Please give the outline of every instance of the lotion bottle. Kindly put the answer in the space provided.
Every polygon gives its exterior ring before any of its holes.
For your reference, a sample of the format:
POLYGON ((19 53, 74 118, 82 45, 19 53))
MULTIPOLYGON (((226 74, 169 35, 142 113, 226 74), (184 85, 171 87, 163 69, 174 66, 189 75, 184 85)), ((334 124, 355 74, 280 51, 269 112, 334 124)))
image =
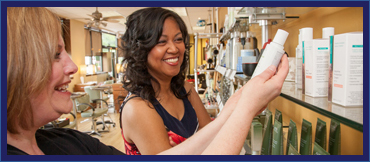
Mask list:
POLYGON ((284 49, 284 45, 289 33, 283 30, 279 29, 278 30, 272 42, 266 46, 266 47, 262 55, 252 76, 252 78, 260 74, 265 70, 271 65, 273 65, 277 67, 282 57, 285 52, 284 49))

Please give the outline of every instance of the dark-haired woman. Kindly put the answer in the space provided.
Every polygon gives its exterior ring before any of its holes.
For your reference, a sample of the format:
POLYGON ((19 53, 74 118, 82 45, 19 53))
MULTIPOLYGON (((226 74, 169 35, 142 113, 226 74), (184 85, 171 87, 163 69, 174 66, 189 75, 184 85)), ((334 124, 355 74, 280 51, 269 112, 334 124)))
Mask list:
POLYGON ((269 82, 268 89, 265 84, 272 76, 271 72, 276 71, 276 66, 264 73, 265 77, 257 77, 249 82, 252 86, 248 86, 231 97, 218 118, 212 122, 195 90, 189 83, 185 82, 185 73, 189 56, 189 36, 185 25, 180 16, 173 12, 162 8, 147 8, 136 11, 127 18, 127 30, 122 39, 122 45, 126 55, 123 61, 127 66, 123 83, 125 88, 130 92, 121 109, 121 121, 122 135, 125 142, 126 154, 132 155, 149 154, 156 154, 165 150, 164 154, 172 154, 176 149, 178 154, 238 154, 248 131, 250 123, 255 115, 259 111, 280 92, 283 80, 286 76, 286 57, 283 58, 283 68, 274 81, 269 82), (240 96, 254 93, 251 89, 259 88, 260 92, 268 96, 254 96, 255 101, 243 97, 243 101, 239 101, 240 96), (181 146, 169 150, 171 139, 181 146), (244 129, 235 128, 235 125, 247 122, 244 129), (254 109, 248 114, 233 111, 238 109, 242 111, 254 109), (225 143, 233 145, 225 147, 225 143), (220 142, 220 138, 227 141, 220 142), (224 139, 226 135, 228 139, 224 139))
POLYGON ((189 47, 189 38, 185 24, 177 14, 171 11, 160 8, 148 8, 134 12, 129 17, 127 23, 127 30, 123 38, 125 45, 126 55, 124 60, 127 64, 125 78, 130 82, 124 82, 125 88, 131 92, 128 98, 131 102, 125 101, 125 107, 122 111, 122 132, 125 142, 127 154, 155 154, 172 147, 168 141, 170 136, 174 142, 179 143, 183 141, 208 124, 211 120, 204 107, 193 86, 185 81, 185 73, 188 60, 189 47))

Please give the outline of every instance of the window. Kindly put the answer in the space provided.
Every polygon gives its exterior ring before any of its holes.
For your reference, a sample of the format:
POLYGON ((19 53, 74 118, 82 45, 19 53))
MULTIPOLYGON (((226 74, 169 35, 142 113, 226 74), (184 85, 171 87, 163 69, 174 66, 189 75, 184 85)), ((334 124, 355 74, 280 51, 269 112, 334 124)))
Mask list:
MULTIPOLYGON (((116 36, 111 34, 103 33, 102 34, 102 46, 105 47, 116 47, 117 41, 116 36)), ((109 51, 104 51, 103 49, 103 52, 107 52, 109 51)))

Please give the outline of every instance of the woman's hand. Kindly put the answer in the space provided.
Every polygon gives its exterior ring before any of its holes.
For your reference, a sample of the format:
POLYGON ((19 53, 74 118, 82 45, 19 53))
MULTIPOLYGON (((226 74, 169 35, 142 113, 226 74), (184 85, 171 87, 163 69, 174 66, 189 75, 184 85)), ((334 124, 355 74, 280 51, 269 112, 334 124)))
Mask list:
POLYGON ((248 108, 250 108, 252 113, 256 113, 254 114, 257 115, 264 110, 268 103, 279 95, 285 79, 287 75, 289 70, 289 66, 287 56, 283 55, 277 71, 276 75, 274 75, 276 71, 276 67, 272 65, 259 75, 250 80, 244 87, 243 85, 243 90, 239 102, 244 102, 244 104, 249 104, 248 108))

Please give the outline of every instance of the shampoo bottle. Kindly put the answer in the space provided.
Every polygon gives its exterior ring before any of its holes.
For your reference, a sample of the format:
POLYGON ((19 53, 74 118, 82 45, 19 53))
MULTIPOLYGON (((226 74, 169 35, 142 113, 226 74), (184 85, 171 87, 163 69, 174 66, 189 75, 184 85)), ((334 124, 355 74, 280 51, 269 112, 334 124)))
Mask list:
POLYGON ((287 32, 283 30, 279 29, 278 30, 272 42, 266 46, 266 47, 264 51, 252 76, 252 78, 258 75, 268 68, 271 65, 273 65, 277 67, 281 59, 281 58, 285 52, 284 50, 284 46, 283 46, 289 34, 288 32, 287 32))

